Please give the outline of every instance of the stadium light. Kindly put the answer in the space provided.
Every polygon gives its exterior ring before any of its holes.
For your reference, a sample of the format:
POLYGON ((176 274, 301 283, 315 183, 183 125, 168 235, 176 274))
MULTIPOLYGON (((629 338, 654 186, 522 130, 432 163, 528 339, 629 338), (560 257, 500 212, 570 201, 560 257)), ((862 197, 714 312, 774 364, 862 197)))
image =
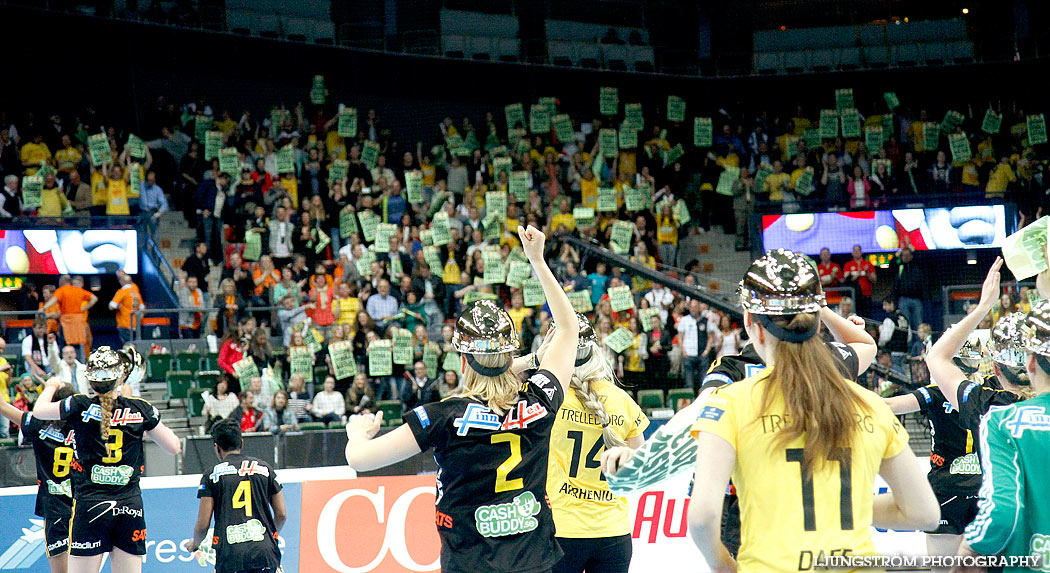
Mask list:
POLYGON ((962 8, 962 14, 967 15, 969 12, 968 8, 964 8, 966 7, 962 8))
POLYGON ((976 255, 976 251, 972 250, 966 250, 967 264, 970 265, 976 265, 977 263, 976 255))

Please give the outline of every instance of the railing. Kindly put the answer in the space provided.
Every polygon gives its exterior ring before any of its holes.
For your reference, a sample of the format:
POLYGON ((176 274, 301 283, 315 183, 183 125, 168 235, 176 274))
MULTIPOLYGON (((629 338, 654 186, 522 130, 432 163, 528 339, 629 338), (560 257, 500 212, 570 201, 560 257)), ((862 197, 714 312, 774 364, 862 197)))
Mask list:
MULTIPOLYGON (((951 325, 966 316, 967 312, 966 305, 979 301, 982 288, 982 284, 966 284, 964 285, 950 285, 942 287, 943 313, 944 326, 951 325)), ((1018 303, 1022 302, 1020 298, 1020 292, 1022 288, 1026 288, 1033 292, 1036 290, 1035 281, 1028 280, 1019 282, 1014 281, 1001 284, 1000 294, 1010 294, 1018 303)))
POLYGON ((797 213, 809 213, 834 211, 840 212, 924 208, 948 208, 962 206, 1008 204, 1005 198, 986 198, 984 190, 977 192, 965 192, 940 194, 922 193, 918 194, 908 193, 887 197, 883 200, 875 197, 869 197, 869 206, 853 208, 845 204, 833 204, 822 198, 810 198, 790 191, 795 200, 773 201, 758 201, 754 203, 755 213, 768 215, 792 212, 797 213))

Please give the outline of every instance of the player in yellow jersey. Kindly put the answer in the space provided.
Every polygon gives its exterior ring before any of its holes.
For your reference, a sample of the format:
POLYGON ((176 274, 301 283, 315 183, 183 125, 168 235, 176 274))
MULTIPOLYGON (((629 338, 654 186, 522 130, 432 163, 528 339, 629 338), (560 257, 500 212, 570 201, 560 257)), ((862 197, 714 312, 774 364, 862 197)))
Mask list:
POLYGON ((819 334, 820 314, 828 311, 815 266, 800 253, 776 249, 752 263, 740 286, 745 328, 766 369, 752 377, 719 389, 705 402, 693 430, 698 439, 697 466, 688 514, 691 535, 713 571, 774 571, 807 570, 819 567, 830 557, 873 555, 872 526, 896 529, 935 529, 940 516, 937 500, 907 443, 907 434, 881 398, 844 378, 819 334), (742 535, 736 562, 719 539, 724 492, 731 476, 739 497, 742 535), (872 497, 875 473, 882 475, 893 493, 872 497))
MULTIPOLYGON (((570 391, 557 414, 551 436, 547 480, 547 492, 552 508, 557 538, 565 556, 553 567, 553 573, 580 573, 584 571, 608 573, 625 573, 629 570, 633 547, 630 533, 629 510, 626 498, 611 493, 600 466, 601 455, 608 448, 639 448, 644 442, 643 432, 650 422, 631 397, 616 385, 612 367, 599 345, 593 327, 584 315, 576 313, 581 327, 570 391)), ((552 321, 545 341, 533 359, 532 355, 514 360, 515 372, 534 366, 545 355, 557 324, 552 321)))

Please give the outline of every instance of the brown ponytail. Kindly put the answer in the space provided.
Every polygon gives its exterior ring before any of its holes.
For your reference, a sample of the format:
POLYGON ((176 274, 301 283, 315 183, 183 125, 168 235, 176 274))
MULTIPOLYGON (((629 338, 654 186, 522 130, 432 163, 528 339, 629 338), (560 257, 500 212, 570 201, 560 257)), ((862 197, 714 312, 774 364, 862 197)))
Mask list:
POLYGON ((101 434, 103 442, 108 442, 110 429, 110 425, 116 399, 114 395, 116 390, 100 395, 101 419, 100 423, 101 429, 101 434))
MULTIPOLYGON (((785 413, 785 423, 776 441, 782 448, 802 435, 805 443, 802 464, 803 474, 810 475, 815 464, 822 465, 827 460, 837 458, 836 449, 850 447, 858 425, 858 416, 872 410, 853 387, 853 383, 844 378, 830 351, 818 334, 800 343, 795 343, 778 340, 773 351, 773 366, 770 370, 762 401, 762 411, 768 411, 777 394, 783 398, 785 413)), ((818 318, 816 314, 797 314, 783 317, 770 317, 777 326, 793 332, 812 331, 818 318)))

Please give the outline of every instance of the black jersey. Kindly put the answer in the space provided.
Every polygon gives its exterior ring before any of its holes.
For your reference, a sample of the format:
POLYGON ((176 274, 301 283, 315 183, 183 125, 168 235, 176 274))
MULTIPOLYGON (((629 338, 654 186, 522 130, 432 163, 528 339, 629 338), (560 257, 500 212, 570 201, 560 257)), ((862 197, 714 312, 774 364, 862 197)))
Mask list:
POLYGON ((920 410, 926 417, 930 425, 932 440, 929 480, 936 492, 949 488, 960 495, 975 493, 981 485, 981 469, 976 447, 975 438, 976 432, 965 428, 958 410, 953 407, 936 384, 930 384, 911 393, 916 398, 920 410))
POLYGON ((1000 389, 996 381, 989 381, 990 377, 985 379, 984 384, 970 381, 965 381, 957 387, 957 398, 960 405, 960 411, 962 426, 976 433, 979 429, 981 417, 994 407, 1011 405, 1024 399, 1012 392, 1000 389))
POLYGON ((439 470, 437 482, 436 521, 442 544, 441 570, 446 573, 475 571, 530 572, 549 570, 563 555, 554 538, 555 529, 546 489, 550 434, 564 396, 560 383, 549 371, 539 370, 524 383, 519 392, 519 402, 502 416, 494 412, 485 404, 474 399, 454 397, 417 407, 403 415, 421 449, 433 448, 439 470))
POLYGON ((53 518, 68 517, 71 511, 72 497, 72 488, 71 473, 75 455, 74 431, 67 425, 58 427, 50 421, 38 420, 30 411, 22 414, 20 425, 24 440, 31 443, 34 451, 38 480, 38 493, 36 499, 35 514, 41 517, 53 518))
POLYGON ((264 461, 239 453, 227 455, 225 460, 214 466, 211 472, 203 474, 197 498, 211 497, 213 501, 215 522, 212 545, 216 552, 216 573, 222 573, 252 570, 260 570, 279 567, 281 554, 278 545, 278 535, 274 520, 270 500, 283 489, 273 468, 264 461))
MULTIPOLYGON (((709 388, 715 388, 748 378, 763 370, 765 366, 752 344, 748 342, 741 350, 739 354, 722 356, 712 364, 704 378, 701 390, 709 388)), ((839 365, 843 376, 855 381, 859 374, 859 361, 853 349, 845 344, 837 342, 827 342, 826 344, 839 365)))
POLYGON ((73 466, 73 484, 76 499, 104 498, 110 500, 118 500, 141 494, 138 485, 139 477, 144 469, 144 459, 142 441, 145 432, 152 430, 160 423, 159 413, 155 407, 144 400, 120 396, 115 399, 108 440, 103 440, 101 434, 101 409, 99 396, 91 397, 81 394, 75 394, 60 402, 60 415, 75 432, 76 462, 73 466))

